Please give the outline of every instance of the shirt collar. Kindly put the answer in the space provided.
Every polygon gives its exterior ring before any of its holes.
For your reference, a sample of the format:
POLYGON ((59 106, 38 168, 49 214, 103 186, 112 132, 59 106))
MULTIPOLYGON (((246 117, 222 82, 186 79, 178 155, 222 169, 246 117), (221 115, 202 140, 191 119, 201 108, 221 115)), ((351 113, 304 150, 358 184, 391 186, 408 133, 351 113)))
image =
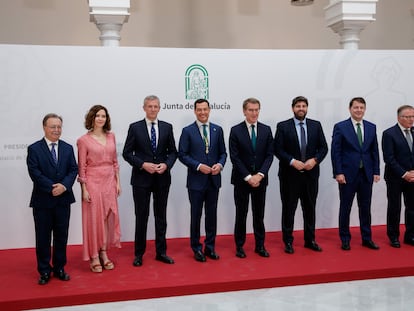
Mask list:
POLYGON ((49 147, 50 146, 51 146, 52 143, 55 143, 57 147, 59 141, 53 142, 49 140, 48 140, 45 136, 44 139, 49 147))
POLYGON ((203 124, 206 124, 208 128, 209 126, 209 122, 205 123, 200 122, 199 120, 196 120, 197 125, 200 129, 201 128, 203 124))
POLYGON ((306 116, 303 121, 296 119, 294 116, 293 118, 295 125, 295 126, 299 125, 300 122, 303 122, 304 125, 306 125, 306 116))
POLYGON ((151 126, 153 122, 154 123, 157 125, 158 123, 158 119, 156 119, 152 121, 146 118, 145 119, 147 126, 151 126))

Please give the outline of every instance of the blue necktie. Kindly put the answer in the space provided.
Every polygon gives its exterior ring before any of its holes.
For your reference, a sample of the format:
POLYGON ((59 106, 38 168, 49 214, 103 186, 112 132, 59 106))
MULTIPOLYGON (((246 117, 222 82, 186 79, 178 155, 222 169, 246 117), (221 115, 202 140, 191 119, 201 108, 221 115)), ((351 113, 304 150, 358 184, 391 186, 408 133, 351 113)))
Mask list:
POLYGON ((299 123, 300 127, 300 138, 301 140, 300 145, 301 161, 304 162, 306 161, 306 139, 305 130, 303 126, 304 123, 302 122, 299 123))
POLYGON ((56 165, 57 163, 57 159, 56 148, 55 150, 56 143, 51 143, 51 151, 52 157, 55 163, 56 165))
POLYGON ((154 126, 155 122, 152 122, 151 125, 151 144, 152 150, 155 155, 156 152, 156 132, 154 126))

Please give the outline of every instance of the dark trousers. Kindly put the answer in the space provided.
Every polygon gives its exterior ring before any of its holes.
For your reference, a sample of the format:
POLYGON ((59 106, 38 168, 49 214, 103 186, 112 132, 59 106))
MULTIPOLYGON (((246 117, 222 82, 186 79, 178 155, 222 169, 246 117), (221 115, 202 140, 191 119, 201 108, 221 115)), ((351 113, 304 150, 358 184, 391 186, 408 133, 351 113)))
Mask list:
POLYGON ((353 202, 356 193, 359 215, 361 236, 363 241, 367 241, 372 239, 371 228, 371 213, 372 183, 367 178, 363 169, 360 169, 358 174, 354 181, 339 185, 340 204, 339 215, 339 234, 342 242, 348 242, 351 240, 351 236, 349 228, 350 224, 350 215, 353 202))
POLYGON ((297 208, 298 202, 300 200, 303 215, 304 229, 304 239, 307 244, 315 240, 315 208, 318 189, 318 179, 313 178, 306 172, 294 172, 296 173, 289 176, 280 177, 280 189, 282 204, 282 230, 284 243, 292 243, 294 239, 293 234, 295 213, 297 208))
POLYGON ((169 186, 159 187, 156 184, 151 187, 141 187, 133 186, 133 195, 135 210, 135 251, 134 249, 135 256, 143 256, 146 249, 147 231, 147 227, 149 214, 151 193, 153 194, 153 205, 155 224, 155 241, 156 253, 161 255, 166 253, 167 246, 166 245, 166 230, 167 226, 166 213, 169 189, 169 186))
POLYGON ((40 274, 49 273, 52 271, 57 272, 63 269, 67 261, 66 253, 68 237, 68 233, 70 214, 70 205, 59 206, 59 205, 52 208, 33 208, 33 212, 35 228, 36 249, 37 265, 37 269, 40 274), (53 255, 51 250, 52 237, 53 235, 53 255), (52 266, 50 263, 52 258, 52 266))
POLYGON ((236 208, 235 226, 234 231, 234 236, 236 247, 241 247, 245 244, 246 238, 246 224, 249 202, 249 197, 251 197, 252 212, 253 220, 253 226, 256 249, 264 246, 265 235, 264 216, 266 192, 266 186, 262 185, 256 188, 254 188, 246 183, 244 184, 238 184, 234 185, 234 200, 236 208))
POLYGON ((206 235, 204 243, 206 248, 212 251, 215 249, 215 241, 217 229, 217 205, 219 190, 212 182, 209 182, 207 187, 202 191, 188 189, 189 199, 191 207, 190 243, 192 250, 195 252, 202 250, 202 245, 200 242, 200 225, 203 207, 204 205, 205 217, 205 231, 206 235))
POLYGON ((390 180, 392 181, 386 181, 387 187, 387 197, 388 201, 387 208, 387 234, 390 240, 394 240, 399 238, 400 234, 400 229, 401 201, 402 195, 404 199, 405 211, 405 229, 406 229, 404 237, 405 240, 410 240, 414 239, 414 184, 402 180, 398 181, 390 180))

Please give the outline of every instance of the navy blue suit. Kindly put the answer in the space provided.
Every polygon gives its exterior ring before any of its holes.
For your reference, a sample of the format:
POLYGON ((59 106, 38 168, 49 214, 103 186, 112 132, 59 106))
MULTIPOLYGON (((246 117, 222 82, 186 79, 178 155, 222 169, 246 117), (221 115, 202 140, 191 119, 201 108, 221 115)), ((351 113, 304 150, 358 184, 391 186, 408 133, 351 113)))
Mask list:
POLYGON ((362 147, 360 146, 356 132, 353 124, 351 118, 335 124, 332 139, 331 155, 334 177, 340 174, 345 174, 346 184, 339 184, 340 203, 339 218, 339 233, 342 242, 349 242, 351 238, 349 228, 351 207, 356 193, 359 211, 360 228, 363 241, 368 241, 372 239, 371 230, 371 208, 372 188, 374 175, 380 175, 378 143, 375 124, 374 124, 363 119, 363 129, 364 134, 362 147))
POLYGON ((271 128, 263 123, 257 122, 257 130, 256 147, 254 150, 247 125, 245 120, 231 128, 229 139, 229 146, 230 156, 233 166, 231 177, 231 182, 234 186, 234 198, 236 209, 236 213, 234 235, 236 247, 242 247, 246 239, 246 221, 248 212, 249 196, 251 196, 253 221, 253 225, 256 249, 264 247, 265 235, 264 217, 266 192, 268 181, 268 172, 273 161, 273 148, 272 144, 273 138, 271 128), (260 172, 264 175, 259 187, 251 187, 244 179, 249 175, 254 175, 260 172))
POLYGON ((158 121, 158 140, 156 152, 153 152, 147 126, 146 119, 130 124, 123 151, 123 158, 132 166, 131 185, 132 185, 136 219, 135 230, 135 256, 141 256, 145 253, 146 247, 147 226, 149 214, 149 209, 151 193, 153 193, 154 210, 156 241, 156 252, 160 255, 166 254, 166 230, 167 226, 166 213, 171 177, 170 171, 174 164, 177 158, 177 152, 173 132, 172 124, 162 121, 158 121), (143 162, 149 162, 157 164, 164 163, 167 165, 167 170, 162 174, 155 173, 151 174, 142 168, 143 162))
POLYGON ((61 140, 58 141, 58 163, 55 164, 48 146, 45 139, 41 139, 28 147, 27 163, 29 174, 33 182, 33 189, 29 206, 33 208, 35 228, 36 242, 37 270, 41 274, 48 274, 52 271, 57 272, 62 271, 66 263, 66 249, 68 237, 68 231, 70 215, 70 204, 74 203, 75 199, 72 189, 73 184, 77 175, 78 169, 72 146, 61 140), (52 196, 52 184, 60 183, 64 185, 67 190, 58 196, 52 196), (52 231, 53 233, 53 258, 51 255, 51 251, 52 231), (52 258, 52 266, 49 264, 52 258))
POLYGON ((191 247, 194 252, 201 251, 202 245, 200 242, 200 223, 203 206, 205 207, 205 230, 206 234, 205 245, 210 251, 214 251, 217 226, 217 205, 219 189, 221 186, 221 174, 214 175, 208 174, 204 174, 197 169, 201 163, 210 166, 219 163, 224 168, 227 156, 222 127, 209 122, 209 136, 210 134, 208 153, 206 153, 206 147, 196 121, 183 129, 180 137, 179 146, 179 159, 187 168, 187 181, 186 185, 188 189, 189 197, 191 208, 191 222, 190 239, 191 247))
POLYGON ((326 156, 328 149, 322 127, 319 121, 306 118, 307 137, 306 152, 306 160, 314 158, 317 163, 311 170, 298 171, 291 164, 292 159, 301 159, 300 146, 294 120, 293 118, 278 123, 274 141, 274 151, 275 155, 279 160, 279 169, 280 191, 282 203, 282 224, 283 240, 285 244, 293 242, 294 218, 299 198, 302 206, 304 225, 304 235, 305 243, 312 243, 315 239, 315 209, 318 190, 318 182, 320 171, 319 165, 326 156))
MULTIPOLYGON (((404 195, 405 211, 405 225, 406 229, 404 237, 405 241, 410 241, 414 239, 414 183, 408 182, 401 177, 407 172, 414 169, 414 153, 410 149, 403 133, 398 124, 384 131, 382 138, 382 148, 385 165, 385 173, 384 178, 387 185, 387 197, 388 201, 387 208, 387 234, 391 241, 398 240, 400 233, 399 229, 401 209, 401 196, 404 195)), ((410 133, 413 133, 412 128, 410 133)))

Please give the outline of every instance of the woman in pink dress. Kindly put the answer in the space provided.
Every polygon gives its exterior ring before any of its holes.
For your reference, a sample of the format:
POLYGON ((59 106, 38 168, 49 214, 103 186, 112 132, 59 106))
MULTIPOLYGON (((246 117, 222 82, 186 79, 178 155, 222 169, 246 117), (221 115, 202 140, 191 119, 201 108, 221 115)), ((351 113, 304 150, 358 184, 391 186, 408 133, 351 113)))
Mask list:
POLYGON ((106 108, 100 105, 95 105, 89 111, 85 117, 85 128, 89 131, 77 140, 78 154, 79 175, 78 180, 81 184, 82 200, 83 255, 83 260, 89 260, 90 264, 90 268, 92 272, 102 272, 102 269, 110 270, 114 268, 114 263, 107 257, 107 249, 110 247, 116 247, 120 248, 120 228, 117 197, 120 195, 121 191, 115 139, 114 134, 110 132, 111 126, 110 117, 106 108))

